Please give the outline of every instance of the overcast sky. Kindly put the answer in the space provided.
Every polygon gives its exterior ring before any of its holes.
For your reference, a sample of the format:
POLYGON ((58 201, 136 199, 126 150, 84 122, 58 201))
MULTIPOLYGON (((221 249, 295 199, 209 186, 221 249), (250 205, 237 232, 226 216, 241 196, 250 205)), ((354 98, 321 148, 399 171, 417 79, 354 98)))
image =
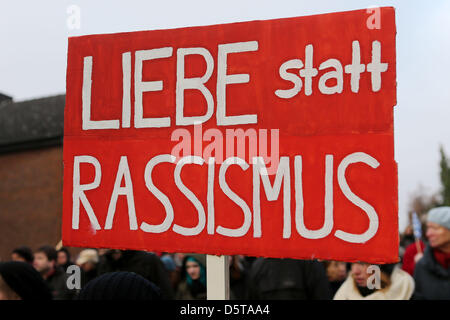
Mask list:
POLYGON ((67 48, 67 37, 78 35, 172 28, 298 16, 366 8, 372 6, 394 6, 396 10, 397 36, 397 105, 395 109, 395 154, 399 172, 399 208, 400 230, 406 226, 406 214, 411 194, 421 186, 430 194, 438 191, 440 186, 439 173, 439 146, 443 145, 446 152, 450 155, 450 0, 418 1, 376 1, 354 0, 345 1, 325 0, 321 1, 297 0, 287 1, 239 0, 216 1, 212 0, 168 1, 75 1, 49 0, 31 1, 16 0, 0 2, 0 38, 2 42, 0 53, 0 92, 10 95, 17 101, 56 94, 65 93, 65 83, 67 48), (80 29, 69 29, 67 22, 71 5, 76 5, 80 10, 80 29))

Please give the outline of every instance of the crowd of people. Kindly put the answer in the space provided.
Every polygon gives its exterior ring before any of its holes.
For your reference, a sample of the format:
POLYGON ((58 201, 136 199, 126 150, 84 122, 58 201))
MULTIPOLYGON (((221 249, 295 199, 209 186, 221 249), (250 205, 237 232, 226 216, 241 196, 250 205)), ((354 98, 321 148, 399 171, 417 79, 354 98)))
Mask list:
MULTIPOLYGON (((415 239, 409 227, 400 239, 400 262, 396 264, 373 265, 362 262, 353 262, 260 258, 237 255, 229 257, 230 299, 241 300, 283 299, 346 300, 372 299, 377 300, 441 299, 450 300, 450 207, 438 207, 429 211, 424 228, 424 239, 415 239)), ((16 299, 97 300, 125 299, 138 300, 169 300, 173 299, 192 300, 206 299, 206 256, 201 254, 171 253, 153 253, 141 251, 106 249, 83 249, 73 262, 69 249, 63 247, 58 250, 51 246, 45 245, 32 252, 30 248, 23 246, 12 250, 10 261, 0 262, 0 299, 12 300, 16 299), (79 279, 74 278, 78 271, 79 279)))

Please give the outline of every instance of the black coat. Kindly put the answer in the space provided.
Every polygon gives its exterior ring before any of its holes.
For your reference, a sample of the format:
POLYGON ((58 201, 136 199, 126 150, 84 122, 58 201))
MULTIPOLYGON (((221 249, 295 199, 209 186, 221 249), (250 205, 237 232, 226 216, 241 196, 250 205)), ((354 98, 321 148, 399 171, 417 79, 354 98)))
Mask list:
POLYGON ((174 299, 174 293, 169 278, 168 274, 164 266, 159 257, 152 253, 141 251, 130 251, 122 251, 121 257, 118 260, 114 260, 111 255, 107 254, 102 256, 98 265, 98 273, 99 275, 110 272, 123 271, 133 272, 142 276, 153 283, 161 289, 161 298, 165 300, 174 299))
POLYGON ((445 269, 436 261, 430 246, 427 246, 424 251, 423 258, 419 260, 416 264, 414 272, 415 290, 413 298, 415 299, 438 300, 442 299, 446 300, 450 299, 450 268, 445 269))
POLYGON ((332 299, 332 293, 327 278, 325 269, 321 262, 315 261, 285 259, 259 258, 253 264, 250 272, 248 286, 249 284, 249 299, 256 300, 321 300, 332 299))
POLYGON ((61 267, 57 267, 51 275, 45 279, 45 281, 49 287, 51 291, 54 300, 72 300, 76 297, 77 291, 74 289, 69 289, 67 285, 68 276, 65 272, 61 267))

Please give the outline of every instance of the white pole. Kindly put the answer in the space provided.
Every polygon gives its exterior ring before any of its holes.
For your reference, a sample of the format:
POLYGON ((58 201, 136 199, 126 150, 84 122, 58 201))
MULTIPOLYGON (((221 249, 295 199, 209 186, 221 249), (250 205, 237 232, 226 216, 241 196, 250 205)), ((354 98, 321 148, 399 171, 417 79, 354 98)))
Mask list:
POLYGON ((229 300, 229 256, 223 256, 207 255, 207 300, 229 300))

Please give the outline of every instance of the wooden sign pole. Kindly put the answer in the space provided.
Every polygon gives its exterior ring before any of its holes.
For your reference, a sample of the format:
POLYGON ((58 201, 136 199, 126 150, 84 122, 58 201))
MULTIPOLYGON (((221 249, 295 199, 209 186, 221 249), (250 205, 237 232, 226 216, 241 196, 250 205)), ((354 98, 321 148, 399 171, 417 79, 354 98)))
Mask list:
POLYGON ((220 256, 212 255, 207 255, 207 300, 229 300, 229 294, 230 290, 229 285, 229 257, 224 255, 220 256))

